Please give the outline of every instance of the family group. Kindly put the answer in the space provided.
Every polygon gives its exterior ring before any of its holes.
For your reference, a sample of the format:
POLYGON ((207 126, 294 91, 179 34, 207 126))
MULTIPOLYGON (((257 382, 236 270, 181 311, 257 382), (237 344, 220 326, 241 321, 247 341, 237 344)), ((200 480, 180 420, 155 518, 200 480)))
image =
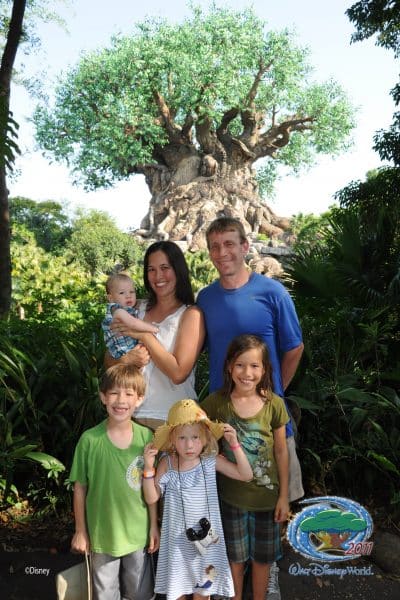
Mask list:
POLYGON ((71 549, 92 555, 94 599, 99 600, 149 600, 160 594, 170 600, 216 598, 243 599, 245 579, 250 581, 253 600, 280 599, 276 563, 282 556, 281 527, 288 517, 289 503, 303 496, 301 471, 296 452, 292 422, 283 396, 295 373, 303 351, 302 334, 293 301, 282 283, 249 271, 244 260, 250 247, 241 221, 230 217, 219 217, 209 225, 206 235, 210 258, 220 277, 200 291, 195 301, 185 257, 178 245, 170 241, 153 242, 145 252, 143 277, 148 298, 137 303, 133 281, 125 274, 111 275, 106 286, 108 304, 103 325, 106 344, 105 371, 100 383, 100 398, 108 414, 104 421, 83 433, 76 448, 70 478, 74 485, 75 532, 71 549), (195 389, 195 365, 202 350, 207 349, 209 361, 209 396, 199 405, 195 389))

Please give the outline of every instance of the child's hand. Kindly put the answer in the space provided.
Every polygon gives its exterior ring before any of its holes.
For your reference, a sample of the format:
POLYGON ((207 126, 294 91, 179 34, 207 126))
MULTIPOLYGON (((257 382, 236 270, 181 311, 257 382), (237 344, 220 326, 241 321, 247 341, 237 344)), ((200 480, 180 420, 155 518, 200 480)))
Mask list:
POLYGON ((287 521, 288 517, 289 509, 289 504, 287 499, 285 498, 278 497, 278 500, 276 506, 275 505, 274 518, 275 522, 281 523, 287 521))
POLYGON ((89 538, 87 532, 75 532, 71 542, 71 550, 83 554, 90 552, 90 543, 89 538))
POLYGON ((237 434, 236 430, 230 425, 226 423, 224 425, 224 438, 226 439, 230 446, 234 446, 238 443, 237 434))
POLYGON ((149 469, 153 468, 155 463, 155 459, 158 453, 158 449, 156 448, 152 442, 148 444, 147 444, 144 449, 144 467, 145 469, 149 469))
POLYGON ((148 548, 147 550, 150 554, 155 552, 159 549, 160 541, 160 534, 159 529, 157 525, 150 527, 149 538, 149 543, 148 548))

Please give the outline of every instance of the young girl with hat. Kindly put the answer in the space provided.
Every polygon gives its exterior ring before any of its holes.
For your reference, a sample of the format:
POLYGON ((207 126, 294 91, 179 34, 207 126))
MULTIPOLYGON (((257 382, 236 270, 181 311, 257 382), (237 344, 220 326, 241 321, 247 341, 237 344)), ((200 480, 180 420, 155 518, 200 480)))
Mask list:
POLYGON ((168 600, 184 599, 188 595, 193 594, 193 600, 209 598, 210 594, 224 596, 233 596, 234 592, 232 579, 226 552, 219 507, 216 482, 216 470, 233 479, 249 481, 254 475, 233 427, 227 424, 210 421, 205 413, 194 400, 184 399, 174 404, 169 411, 167 423, 156 430, 154 441, 146 446, 144 456, 143 491, 147 504, 152 505, 163 495, 164 501, 160 548, 157 566, 155 593, 166 594, 168 600), (217 454, 218 449, 217 440, 223 437, 227 441, 236 461, 229 461, 217 454), (154 468, 156 456, 159 450, 167 451, 158 463, 157 472, 154 468))

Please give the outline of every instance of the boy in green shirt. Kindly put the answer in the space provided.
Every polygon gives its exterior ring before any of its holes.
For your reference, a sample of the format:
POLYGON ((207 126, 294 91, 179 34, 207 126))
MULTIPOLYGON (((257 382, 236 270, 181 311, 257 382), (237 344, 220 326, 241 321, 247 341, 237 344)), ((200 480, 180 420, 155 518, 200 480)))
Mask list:
POLYGON ((77 445, 69 479, 74 482, 74 500, 75 532, 71 544, 71 549, 81 553, 92 551, 92 559, 94 600, 151 600, 154 596, 154 585, 150 554, 158 550, 159 540, 156 507, 146 507, 142 494, 143 452, 145 445, 150 442, 153 436, 150 430, 132 421, 132 415, 144 399, 145 383, 142 375, 136 367, 118 364, 113 366, 106 371, 100 386, 100 397, 107 410, 107 419, 83 433, 77 445))

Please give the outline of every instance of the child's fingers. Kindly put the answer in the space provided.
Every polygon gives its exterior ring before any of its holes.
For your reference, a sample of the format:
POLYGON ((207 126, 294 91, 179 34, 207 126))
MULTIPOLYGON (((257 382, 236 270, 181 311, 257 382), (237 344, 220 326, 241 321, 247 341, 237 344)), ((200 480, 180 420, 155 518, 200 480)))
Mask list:
POLYGON ((150 455, 155 455, 158 453, 158 449, 156 448, 152 442, 151 442, 145 446, 144 451, 146 453, 150 455))
POLYGON ((224 424, 224 435, 236 435, 236 431, 235 430, 232 426, 228 424, 224 424))
POLYGON ((151 554, 155 552, 159 549, 159 536, 157 535, 151 535, 149 541, 149 543, 147 551, 151 554))

